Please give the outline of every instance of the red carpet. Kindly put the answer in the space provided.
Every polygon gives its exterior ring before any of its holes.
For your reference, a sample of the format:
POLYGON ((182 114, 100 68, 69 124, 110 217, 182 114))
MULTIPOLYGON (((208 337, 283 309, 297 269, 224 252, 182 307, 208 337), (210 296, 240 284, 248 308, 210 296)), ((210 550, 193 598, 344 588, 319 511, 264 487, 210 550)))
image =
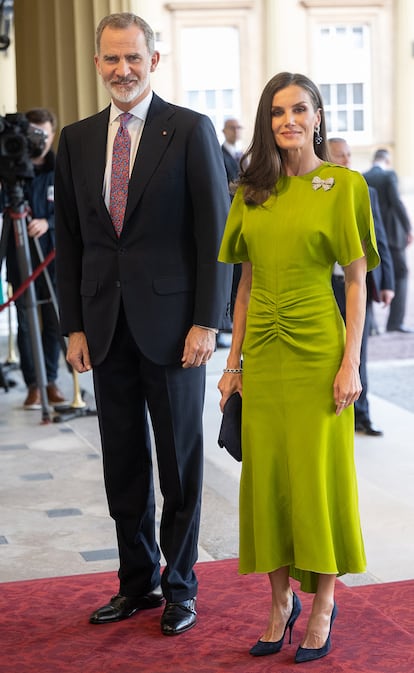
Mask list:
MULTIPOLYGON (((236 559, 197 564, 197 572, 199 580, 198 623, 194 629, 177 637, 161 636, 159 625, 162 608, 143 612, 123 622, 104 626, 93 626, 88 623, 88 616, 93 609, 102 604, 117 590, 116 573, 106 573, 7 583, 1 584, 0 629, 0 673, 274 673, 305 672, 313 673, 414 673, 414 581, 365 586, 351 589, 338 582, 336 596, 339 611, 333 630, 333 649, 329 656, 321 660, 300 665, 294 664, 294 654, 304 631, 305 619, 300 617, 294 628, 292 645, 285 644, 281 652, 267 657, 252 658, 247 651, 258 638, 267 621, 269 602, 268 580, 265 576, 238 576, 236 559)), ((300 593, 306 617, 309 612, 311 595, 300 593)))

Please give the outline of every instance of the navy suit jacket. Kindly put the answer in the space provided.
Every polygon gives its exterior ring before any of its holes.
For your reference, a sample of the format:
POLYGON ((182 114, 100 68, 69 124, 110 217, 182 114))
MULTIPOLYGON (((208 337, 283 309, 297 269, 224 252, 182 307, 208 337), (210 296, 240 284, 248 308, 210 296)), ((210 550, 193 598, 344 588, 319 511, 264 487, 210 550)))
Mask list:
POLYGON ((224 162, 228 181, 229 184, 237 180, 239 176, 240 171, 240 167, 239 163, 227 149, 223 144, 222 149, 224 162))
POLYGON ((398 180, 395 171, 391 170, 385 170, 381 167, 375 165, 363 175, 370 186, 377 190, 380 210, 388 241, 389 246, 398 249, 403 249, 407 246, 408 240, 408 235, 411 230, 411 225, 406 208, 400 198, 398 188, 398 180))
POLYGON ((373 300, 380 301, 380 291, 386 289, 394 291, 395 287, 394 270, 392 258, 389 248, 387 236, 382 219, 377 191, 373 187, 368 187, 370 197, 378 249, 381 261, 380 264, 367 274, 368 282, 368 288, 371 279, 372 285, 370 289, 373 300))
POLYGON ((219 328, 230 293, 231 267, 216 261, 229 206, 228 189, 222 154, 213 125, 207 116, 167 103, 154 94, 148 113, 130 180, 124 224, 121 236, 117 238, 102 195, 105 166, 109 108, 93 116, 64 128, 61 133, 57 157, 55 192, 55 205, 57 252, 56 265, 62 332, 85 331, 93 364, 99 364, 107 353, 113 336, 122 299, 129 326, 140 350, 150 360, 160 365, 180 363, 186 335, 192 324, 219 328))

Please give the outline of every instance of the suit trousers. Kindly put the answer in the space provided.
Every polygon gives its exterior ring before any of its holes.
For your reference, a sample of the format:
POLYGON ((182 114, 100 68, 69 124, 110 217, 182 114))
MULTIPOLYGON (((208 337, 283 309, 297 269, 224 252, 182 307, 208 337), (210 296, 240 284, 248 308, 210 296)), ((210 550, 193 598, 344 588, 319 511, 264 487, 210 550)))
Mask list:
POLYGON ((94 383, 103 455, 104 479, 110 514, 115 521, 120 561, 119 573, 120 593, 126 596, 141 596, 156 587, 160 582, 167 601, 184 601, 197 595, 197 580, 194 570, 197 554, 200 516, 203 463, 203 441, 202 418, 205 389, 205 367, 184 369, 178 364, 162 366, 148 360, 139 349, 130 331, 122 306, 111 346, 106 359, 93 370, 94 383), (148 411, 151 419, 154 436, 160 487, 163 499, 159 538, 166 565, 160 578, 160 553, 156 533, 156 508, 148 411))
POLYGON ((395 280, 395 295, 391 303, 386 327, 387 331, 398 330, 404 323, 405 314, 408 289, 408 270, 406 250, 405 248, 402 249, 389 247, 392 258, 394 268, 395 280))
POLYGON ((362 336, 361 344, 360 365, 359 370, 362 389, 360 396, 354 405, 355 413, 355 423, 371 423, 368 397, 367 399, 368 387, 367 362, 367 358, 368 336, 369 338, 372 322, 373 310, 372 301, 367 301, 366 310, 366 314, 362 336))

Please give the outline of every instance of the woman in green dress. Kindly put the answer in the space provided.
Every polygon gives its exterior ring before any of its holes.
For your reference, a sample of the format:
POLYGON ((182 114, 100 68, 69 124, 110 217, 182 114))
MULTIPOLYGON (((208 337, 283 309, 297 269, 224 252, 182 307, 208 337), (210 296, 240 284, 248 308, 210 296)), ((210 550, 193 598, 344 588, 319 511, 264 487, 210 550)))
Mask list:
POLYGON ((291 590, 290 576, 300 581, 301 589, 315 594, 305 633, 294 659, 299 662, 325 657, 331 647, 330 631, 337 612, 333 594, 337 575, 364 572, 366 564, 358 510, 358 498, 354 458, 354 435, 353 404, 361 392, 359 373, 360 346, 365 313, 366 271, 379 263, 367 186, 361 174, 328 162, 323 104, 317 85, 301 74, 281 73, 271 79, 263 91, 258 108, 253 139, 244 159, 240 181, 228 218, 219 257, 222 262, 243 264, 234 313, 233 336, 226 367, 219 383, 222 410, 229 396, 237 390, 243 397, 242 434, 243 461, 240 488, 240 573, 268 573, 273 601, 266 630, 250 651, 255 657, 280 651, 288 628, 290 635, 301 610, 300 598, 291 590), (347 326, 346 331, 331 288, 331 272, 336 260, 345 269, 347 326))

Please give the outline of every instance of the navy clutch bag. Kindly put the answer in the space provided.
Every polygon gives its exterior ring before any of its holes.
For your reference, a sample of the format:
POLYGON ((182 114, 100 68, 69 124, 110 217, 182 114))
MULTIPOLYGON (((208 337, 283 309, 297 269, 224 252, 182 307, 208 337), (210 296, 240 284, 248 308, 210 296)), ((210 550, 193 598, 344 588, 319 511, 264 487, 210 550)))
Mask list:
POLYGON ((241 437, 241 423, 242 401, 240 394, 236 392, 229 397, 224 407, 218 441, 219 446, 226 449, 231 456, 236 460, 240 462, 242 460, 241 437))

